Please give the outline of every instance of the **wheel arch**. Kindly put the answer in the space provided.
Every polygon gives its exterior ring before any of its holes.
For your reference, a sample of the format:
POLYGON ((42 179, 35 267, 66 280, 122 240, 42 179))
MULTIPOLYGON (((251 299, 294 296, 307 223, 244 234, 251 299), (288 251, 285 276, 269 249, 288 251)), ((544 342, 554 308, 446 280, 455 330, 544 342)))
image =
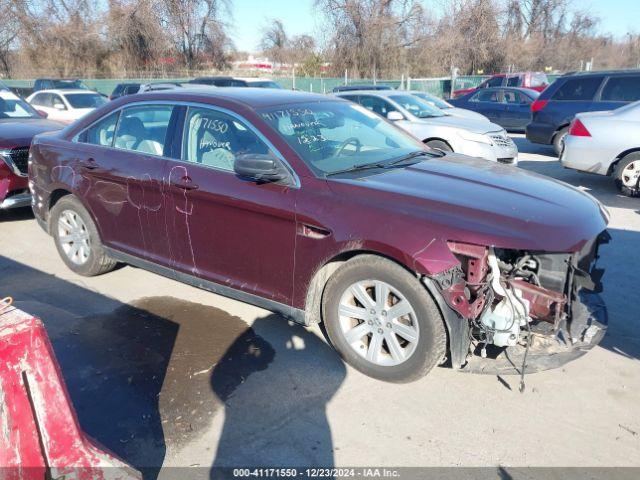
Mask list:
POLYGON ((635 147, 626 150, 618 155, 616 157, 609 166, 607 171, 607 175, 610 176, 614 173, 616 167, 619 162, 628 156, 634 154, 640 154, 640 147, 635 147))
POLYGON ((431 141, 440 141, 444 143, 450 148, 453 153, 454 151, 454 150, 450 143, 451 142, 449 142, 443 138, 435 136, 434 137, 430 137, 423 140, 422 143, 426 144, 431 141))
MULTIPOLYGON (((440 313, 446 331, 446 353, 452 352, 451 334, 460 332, 460 327, 453 323, 456 313, 448 307, 432 281, 424 274, 417 272, 404 263, 389 255, 376 250, 366 249, 360 249, 340 252, 325 262, 314 274, 308 286, 305 304, 305 324, 323 323, 322 312, 322 304, 327 283, 332 274, 342 265, 353 258, 364 255, 371 255, 386 259, 394 263, 413 275, 418 279, 428 295, 432 297, 440 313)), ((457 367, 463 362, 456 365, 454 357, 453 365, 457 367)))

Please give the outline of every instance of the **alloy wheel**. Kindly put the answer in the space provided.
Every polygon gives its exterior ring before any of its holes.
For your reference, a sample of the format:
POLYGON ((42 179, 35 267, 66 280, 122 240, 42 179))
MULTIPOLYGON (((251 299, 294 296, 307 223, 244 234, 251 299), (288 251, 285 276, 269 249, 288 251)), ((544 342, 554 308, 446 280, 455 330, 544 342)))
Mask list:
POLYGON ((341 296, 338 309, 340 328, 345 340, 353 350, 370 362, 382 366, 394 366, 405 362, 415 351, 419 338, 419 328, 414 308, 401 292, 388 283, 378 280, 364 280, 352 284, 341 296))
POLYGON ((58 239, 65 254, 70 261, 77 265, 83 265, 88 261, 91 247, 89 233, 85 224, 81 217, 75 212, 71 210, 63 210, 58 219, 58 239))
POLYGON ((632 189, 637 187, 640 180, 640 160, 629 163, 623 170, 621 176, 621 180, 624 186, 632 189))

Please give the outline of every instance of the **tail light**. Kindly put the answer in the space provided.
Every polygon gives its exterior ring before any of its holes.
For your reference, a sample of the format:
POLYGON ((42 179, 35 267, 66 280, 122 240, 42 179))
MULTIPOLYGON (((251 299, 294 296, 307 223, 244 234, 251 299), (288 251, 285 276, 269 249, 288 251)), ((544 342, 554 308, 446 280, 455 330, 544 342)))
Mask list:
POLYGON ((548 102, 548 100, 544 100, 536 99, 531 105, 531 111, 534 113, 539 111, 545 108, 548 102))
POLYGON ((574 136, 587 137, 592 137, 589 131, 579 119, 574 119, 571 124, 569 130, 568 135, 574 136))

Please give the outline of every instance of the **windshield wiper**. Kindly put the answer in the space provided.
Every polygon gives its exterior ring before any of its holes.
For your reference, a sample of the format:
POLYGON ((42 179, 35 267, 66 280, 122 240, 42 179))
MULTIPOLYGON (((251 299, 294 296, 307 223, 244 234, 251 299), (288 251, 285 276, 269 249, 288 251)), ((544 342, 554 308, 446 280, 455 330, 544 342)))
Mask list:
POLYGON ((358 164, 351 167, 326 173, 326 176, 330 176, 338 174, 351 172, 364 170, 378 168, 384 168, 387 164, 380 162, 376 163, 358 164))
POLYGON ((386 164, 388 166, 393 166, 403 162, 411 160, 421 156, 425 156, 442 157, 444 154, 444 152, 431 152, 422 150, 418 150, 410 153, 406 155, 400 157, 386 164))

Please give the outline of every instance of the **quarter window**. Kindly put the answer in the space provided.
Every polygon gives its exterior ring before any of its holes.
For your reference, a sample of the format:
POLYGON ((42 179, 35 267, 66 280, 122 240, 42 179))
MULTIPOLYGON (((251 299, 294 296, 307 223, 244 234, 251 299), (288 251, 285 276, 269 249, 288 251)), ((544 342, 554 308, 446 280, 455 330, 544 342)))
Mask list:
POLYGON ((601 99, 603 101, 610 101, 631 102, 640 100, 640 76, 625 76, 621 77, 613 77, 608 80, 602 92, 601 99))
POLYGON ((147 106, 126 108, 122 111, 115 138, 114 146, 117 148, 162 156, 165 148, 167 133, 172 113, 173 107, 166 105, 151 105, 147 106))
POLYGON ((213 109, 193 107, 188 110, 185 126, 185 133, 183 137, 183 159, 188 162, 208 166, 227 171, 233 171, 235 159, 238 155, 251 154, 269 154, 269 148, 255 134, 239 121, 228 115, 213 109))
POLYGON ((591 101, 599 87, 602 81, 603 77, 585 77, 583 78, 576 78, 567 80, 556 92, 553 96, 553 100, 564 101, 591 101))

